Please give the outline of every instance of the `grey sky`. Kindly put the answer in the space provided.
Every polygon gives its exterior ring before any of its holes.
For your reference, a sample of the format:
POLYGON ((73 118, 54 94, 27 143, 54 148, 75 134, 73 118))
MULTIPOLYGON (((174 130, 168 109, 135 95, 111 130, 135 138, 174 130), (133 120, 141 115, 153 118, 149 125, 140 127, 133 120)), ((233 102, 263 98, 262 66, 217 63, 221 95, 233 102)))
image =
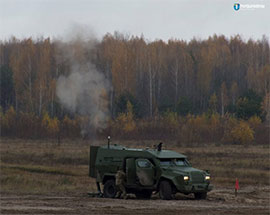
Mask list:
POLYGON ((73 25, 80 25, 84 28, 90 28, 95 31, 97 36, 100 38, 108 32, 112 33, 116 31, 140 36, 142 33, 145 38, 151 40, 160 39, 167 40, 171 38, 175 38, 189 40, 194 37, 204 39, 215 33, 219 35, 223 34, 229 37, 233 35, 239 34, 246 39, 251 38, 256 39, 260 39, 263 34, 270 36, 270 0, 205 0, 0 0, 0 40, 8 39, 12 35, 20 38, 31 37, 35 38, 40 36, 49 37, 57 37, 65 35, 73 25), (232 6, 237 2, 243 4, 261 4, 265 5, 265 9, 243 10, 235 11, 232 6))

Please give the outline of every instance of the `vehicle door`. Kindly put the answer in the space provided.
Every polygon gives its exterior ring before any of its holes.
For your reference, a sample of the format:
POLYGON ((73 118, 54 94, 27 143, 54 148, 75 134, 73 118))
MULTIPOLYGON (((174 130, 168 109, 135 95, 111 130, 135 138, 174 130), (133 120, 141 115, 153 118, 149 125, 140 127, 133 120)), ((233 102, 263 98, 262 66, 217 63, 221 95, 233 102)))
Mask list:
POLYGON ((143 186, 150 186, 154 185, 154 176, 155 170, 153 164, 147 159, 139 158, 135 160, 136 166, 136 174, 139 180, 139 183, 143 186))
POLYGON ((134 185, 136 181, 136 173, 135 158, 127 158, 126 161, 126 179, 127 185, 134 185))

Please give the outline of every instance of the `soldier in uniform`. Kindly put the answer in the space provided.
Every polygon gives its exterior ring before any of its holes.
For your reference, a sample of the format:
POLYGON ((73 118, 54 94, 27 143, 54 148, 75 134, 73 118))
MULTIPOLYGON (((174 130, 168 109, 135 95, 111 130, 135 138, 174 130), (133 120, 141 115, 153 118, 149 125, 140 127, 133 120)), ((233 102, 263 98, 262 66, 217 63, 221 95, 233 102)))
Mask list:
POLYGON ((121 198, 121 194, 122 194, 122 198, 127 199, 127 195, 126 190, 124 184, 126 176, 126 175, 123 170, 122 168, 119 168, 115 176, 116 180, 116 184, 118 191, 116 195, 116 198, 121 198))

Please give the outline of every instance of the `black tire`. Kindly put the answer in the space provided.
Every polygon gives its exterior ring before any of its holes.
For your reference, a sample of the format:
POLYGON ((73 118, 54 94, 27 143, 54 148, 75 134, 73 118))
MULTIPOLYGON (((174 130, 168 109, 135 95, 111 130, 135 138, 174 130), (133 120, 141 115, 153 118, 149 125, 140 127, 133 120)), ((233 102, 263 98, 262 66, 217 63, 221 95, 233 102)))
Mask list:
POLYGON ((135 193, 137 199, 150 199, 152 194, 152 190, 141 190, 143 191, 139 191, 135 193))
POLYGON ((105 198, 113 198, 115 197, 117 192, 117 188, 115 184, 115 181, 112 179, 108 180, 107 180, 104 185, 103 194, 105 198))
POLYGON ((207 198, 207 193, 205 192, 201 193, 194 193, 194 196, 196 200, 202 200, 207 198))
POLYGON ((162 181, 161 182, 159 186, 159 195, 161 199, 166 200, 171 200, 173 197, 172 192, 173 190, 170 182, 168 181, 164 181, 166 180, 162 181))

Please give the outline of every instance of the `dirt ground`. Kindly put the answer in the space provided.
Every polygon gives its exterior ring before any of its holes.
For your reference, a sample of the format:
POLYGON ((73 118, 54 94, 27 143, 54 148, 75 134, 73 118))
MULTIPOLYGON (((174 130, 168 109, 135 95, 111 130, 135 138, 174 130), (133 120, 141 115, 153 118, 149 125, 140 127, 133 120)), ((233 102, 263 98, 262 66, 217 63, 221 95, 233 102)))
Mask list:
POLYGON ((75 194, 74 196, 40 195, 23 195, 1 194, 1 214, 97 214, 131 214, 162 214, 166 213, 166 215, 171 214, 231 214, 229 215, 238 214, 270 214, 270 187, 265 186, 259 187, 249 186, 241 189, 239 192, 237 197, 235 197, 233 189, 219 187, 210 192, 206 200, 194 200, 192 195, 184 196, 186 195, 177 194, 175 200, 168 201, 160 200, 157 194, 152 196, 151 200, 136 200, 134 196, 130 195, 128 200, 118 199, 114 199, 96 198, 88 197, 87 193, 80 194, 75 194))
MULTIPOLYGON (((223 215, 246 214, 251 215, 270 214, 270 202, 269 147, 262 145, 255 146, 215 145, 192 147, 181 147, 169 148, 189 156, 194 167, 201 169, 208 169, 211 173, 211 182, 214 186, 214 190, 209 193, 207 199, 199 201, 194 199, 193 195, 186 196, 181 194, 176 194, 176 200, 166 201, 158 199, 158 194, 153 195, 151 200, 137 200, 134 196, 130 195, 128 200, 117 199, 91 198, 86 193, 96 191, 95 179, 88 177, 89 143, 72 141, 57 145, 53 142, 43 141, 27 141, 18 139, 4 139, 0 143, 0 214, 100 214, 124 214, 133 215, 148 214, 165 215, 176 214, 223 215), (239 178, 240 190, 238 196, 234 197, 234 188, 235 178, 239 178)), ((136 146, 137 142, 123 142, 119 144, 131 147, 136 146)), ((149 142, 140 147, 152 146, 154 142, 149 142)))

